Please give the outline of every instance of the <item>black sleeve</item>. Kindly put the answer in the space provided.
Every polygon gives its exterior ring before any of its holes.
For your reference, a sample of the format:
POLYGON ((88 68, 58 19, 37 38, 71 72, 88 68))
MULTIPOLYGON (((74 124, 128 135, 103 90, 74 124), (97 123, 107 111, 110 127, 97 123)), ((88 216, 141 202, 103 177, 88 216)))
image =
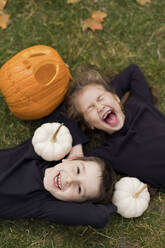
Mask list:
POLYGON ((106 160, 111 162, 111 146, 107 144, 103 144, 105 145, 97 146, 99 147, 89 149, 85 147, 83 147, 84 156, 92 156, 99 157, 106 160))
POLYGON ((30 160, 30 159, 35 160, 41 160, 41 156, 40 158, 35 152, 32 144, 32 140, 31 138, 27 139, 27 140, 12 148, 0 149, 1 162, 5 163, 9 163, 9 164, 14 161, 18 161, 18 163, 21 163, 21 161, 30 160))
POLYGON ((45 123, 57 122, 64 123, 65 126, 67 126, 71 133, 73 140, 73 146, 77 145, 78 144, 83 144, 89 141, 88 140, 88 139, 78 125, 75 121, 68 118, 64 112, 64 107, 62 103, 59 107, 54 110, 51 114, 44 118, 43 118, 42 122, 45 123))
POLYGON ((120 98, 128 91, 130 91, 131 94, 141 98, 149 103, 152 103, 152 95, 145 78, 139 67, 133 64, 132 64, 115 77, 110 83, 110 86, 115 89, 115 91, 120 98))
POLYGON ((117 207, 112 204, 102 205, 103 204, 82 203, 62 202, 64 201, 51 200, 53 201, 48 201, 44 206, 40 214, 39 219, 54 222, 58 224, 73 226, 83 225, 84 226, 89 225, 95 228, 100 228, 105 226, 105 225, 109 220, 109 216, 117 211, 117 207))

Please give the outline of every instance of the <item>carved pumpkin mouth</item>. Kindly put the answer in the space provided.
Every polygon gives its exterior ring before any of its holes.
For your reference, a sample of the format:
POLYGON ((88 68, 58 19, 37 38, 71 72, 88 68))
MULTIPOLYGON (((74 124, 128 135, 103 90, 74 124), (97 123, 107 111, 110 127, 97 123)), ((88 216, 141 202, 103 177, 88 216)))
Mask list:
POLYGON ((59 66, 54 64, 56 62, 50 61, 45 61, 43 62, 38 65, 37 66, 34 70, 34 76, 38 83, 45 85, 48 85, 52 83, 55 79, 57 75, 59 70, 59 66))

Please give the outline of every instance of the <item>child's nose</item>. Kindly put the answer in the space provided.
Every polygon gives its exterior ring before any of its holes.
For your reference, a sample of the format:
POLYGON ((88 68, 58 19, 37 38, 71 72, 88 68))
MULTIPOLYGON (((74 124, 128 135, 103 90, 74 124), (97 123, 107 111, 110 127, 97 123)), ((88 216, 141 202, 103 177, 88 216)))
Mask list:
POLYGON ((66 178, 65 183, 68 187, 69 186, 73 184, 78 184, 76 183, 80 182, 80 178, 79 180, 76 176, 72 175, 68 175, 66 178))
POLYGON ((101 103, 96 103, 96 108, 99 113, 102 109, 103 107, 103 105, 101 103))
POLYGON ((71 186, 70 185, 78 182, 79 181, 77 177, 70 175, 69 174, 66 178, 66 181, 65 182, 67 186, 71 186))
POLYGON ((70 186, 69 185, 71 184, 72 180, 71 176, 68 175, 66 178, 66 185, 70 186))

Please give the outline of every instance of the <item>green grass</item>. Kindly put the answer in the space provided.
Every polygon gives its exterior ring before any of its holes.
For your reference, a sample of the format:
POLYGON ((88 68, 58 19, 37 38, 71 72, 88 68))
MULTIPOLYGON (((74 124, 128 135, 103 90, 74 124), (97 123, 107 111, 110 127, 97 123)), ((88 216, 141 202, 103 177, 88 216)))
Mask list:
MULTIPOLYGON (((42 44, 54 47, 60 54, 66 63, 68 64, 73 75, 76 68, 83 63, 89 63, 97 65, 105 69, 110 68, 117 72, 131 63, 136 63, 141 67, 150 85, 154 86, 159 97, 159 102, 157 106, 165 115, 165 85, 164 81, 165 49, 165 0, 152 0, 150 5, 146 7, 141 6, 134 0, 81 0, 76 4, 67 4, 65 0, 8 0, 5 10, 10 15, 10 23, 5 30, 0 30, 0 66, 21 50, 32 45, 42 44), (93 10, 100 10, 106 12, 108 15, 103 24, 103 31, 82 31, 82 21, 90 16, 93 10)), ((99 230, 96 230, 90 227, 67 227, 60 225, 31 220, 22 221, 0 221, 0 248, 51 248, 60 247, 69 248, 80 247, 101 248, 105 247, 120 248, 165 248, 165 192, 161 191, 156 193, 152 198, 148 209, 140 218, 128 220, 116 214, 111 217, 109 222, 106 227, 99 230)), ((40 121, 22 121, 13 116, 3 98, 0 94, 0 148, 11 147, 30 137, 40 121)))

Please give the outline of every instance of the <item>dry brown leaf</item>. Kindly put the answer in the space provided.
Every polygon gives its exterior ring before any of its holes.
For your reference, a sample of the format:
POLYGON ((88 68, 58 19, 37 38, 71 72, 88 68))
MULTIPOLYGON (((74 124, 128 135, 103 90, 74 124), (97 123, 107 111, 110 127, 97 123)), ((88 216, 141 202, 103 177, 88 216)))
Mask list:
POLYGON ((0 0, 0 10, 1 12, 4 8, 7 2, 7 0, 0 0))
POLYGON ((11 16, 2 12, 2 14, 0 14, 0 27, 3 29, 5 29, 7 26, 9 22, 9 17, 11 16))
POLYGON ((103 22, 105 17, 107 16, 107 14, 103 12, 99 11, 94 11, 91 16, 93 19, 97 19, 99 22, 103 22))
POLYGON ((137 2, 138 3, 142 5, 146 5, 151 3, 151 0, 136 0, 137 2))
POLYGON ((92 11, 91 17, 83 21, 83 23, 82 28, 84 32, 87 28, 89 28, 93 31, 98 30, 102 30, 103 28, 102 24, 101 24, 104 20, 104 19, 107 15, 106 13, 99 11, 94 11, 93 13, 92 11))
POLYGON ((83 21, 83 26, 82 27, 84 32, 87 28, 89 28, 93 31, 98 30, 102 30, 103 29, 102 24, 98 21, 92 18, 89 18, 83 21))
POLYGON ((80 1, 81 0, 67 0, 68 5, 69 4, 72 3, 76 3, 80 1))

